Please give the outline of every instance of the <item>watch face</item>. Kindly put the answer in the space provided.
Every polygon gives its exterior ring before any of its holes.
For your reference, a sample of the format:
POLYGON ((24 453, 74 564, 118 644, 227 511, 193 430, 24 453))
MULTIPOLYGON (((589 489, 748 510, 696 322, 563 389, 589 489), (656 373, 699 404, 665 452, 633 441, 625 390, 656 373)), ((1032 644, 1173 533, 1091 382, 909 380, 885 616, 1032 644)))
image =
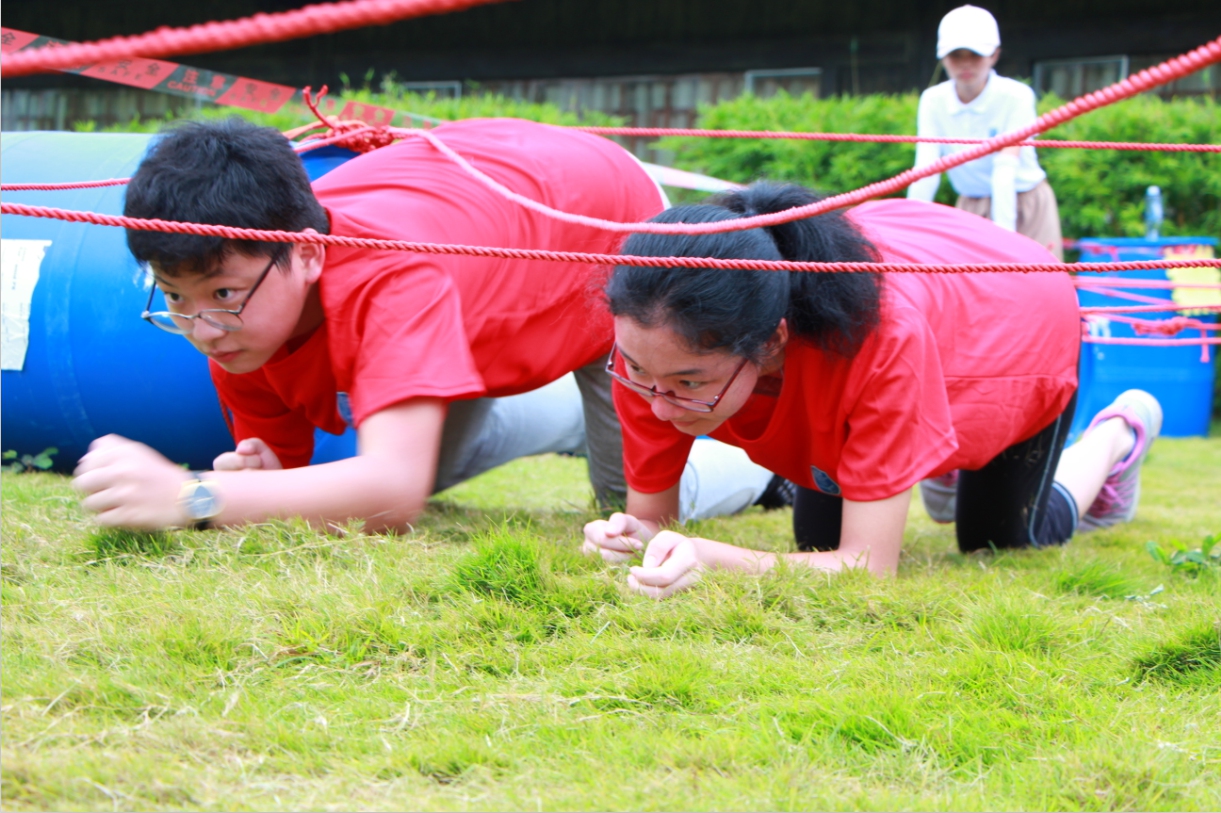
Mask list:
POLYGON ((218 514, 220 509, 218 499, 209 486, 203 483, 198 483, 193 490, 190 497, 185 506, 187 512, 192 519, 199 520, 208 519, 218 514))

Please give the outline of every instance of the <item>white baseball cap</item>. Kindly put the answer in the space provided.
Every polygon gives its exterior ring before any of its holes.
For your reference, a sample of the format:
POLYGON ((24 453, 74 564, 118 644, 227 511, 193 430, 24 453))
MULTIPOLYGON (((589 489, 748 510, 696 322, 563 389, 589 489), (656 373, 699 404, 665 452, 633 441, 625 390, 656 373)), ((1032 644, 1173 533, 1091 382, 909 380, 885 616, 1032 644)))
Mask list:
POLYGON ((937 58, 941 59, 955 50, 965 48, 983 56, 991 56, 1001 44, 998 25, 992 14, 983 8, 970 5, 965 5, 948 12, 941 21, 938 30, 937 58))

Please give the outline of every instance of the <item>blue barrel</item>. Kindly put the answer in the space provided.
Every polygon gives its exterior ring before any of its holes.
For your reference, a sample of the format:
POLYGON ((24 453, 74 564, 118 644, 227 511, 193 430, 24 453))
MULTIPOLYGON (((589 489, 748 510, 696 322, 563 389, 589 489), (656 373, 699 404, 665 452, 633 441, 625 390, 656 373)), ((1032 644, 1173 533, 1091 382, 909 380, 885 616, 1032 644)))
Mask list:
MULTIPOLYGON (((7 215, 0 222, 4 246, 4 333, 0 436, 3 449, 31 455, 55 446, 54 469, 69 472, 94 438, 113 432, 146 443, 175 461, 201 469, 232 445, 208 371, 206 359, 181 338, 154 328, 140 318, 151 283, 127 250, 123 229, 7 215)), ((127 177, 134 172, 154 135, 51 132, 8 132, 0 140, 0 166, 4 183, 53 183, 127 177)), ((114 214, 121 214, 123 186, 97 189, 4 193, 5 201, 114 214)), ((355 155, 332 146, 302 156, 313 178, 355 155)))
MULTIPOLYGON (((1084 343, 1080 365, 1080 394, 1072 434, 1083 432, 1091 418, 1125 389, 1138 388, 1152 393, 1162 405, 1165 418, 1162 434, 1172 436, 1208 435, 1214 388, 1215 367, 1211 351, 1203 355, 1199 346, 1149 347, 1084 343)), ((1217 239, 1204 237, 1150 238, 1091 238, 1079 240, 1082 262, 1145 261, 1185 255, 1213 257, 1217 239)), ((1099 317, 1091 325, 1091 332, 1099 336, 1130 337, 1141 335, 1130 325, 1099 317)), ((1078 297, 1082 306, 1136 305, 1141 303, 1081 290, 1078 297)), ((1168 280, 1166 270, 1089 274, 1089 278, 1168 280)), ((1169 302, 1172 298, 1171 290, 1129 288, 1122 291, 1169 302)), ((1159 320, 1178 315, 1173 311, 1131 314, 1142 319, 1159 320)), ((1200 333, 1189 330, 1173 338, 1194 338, 1200 333)))

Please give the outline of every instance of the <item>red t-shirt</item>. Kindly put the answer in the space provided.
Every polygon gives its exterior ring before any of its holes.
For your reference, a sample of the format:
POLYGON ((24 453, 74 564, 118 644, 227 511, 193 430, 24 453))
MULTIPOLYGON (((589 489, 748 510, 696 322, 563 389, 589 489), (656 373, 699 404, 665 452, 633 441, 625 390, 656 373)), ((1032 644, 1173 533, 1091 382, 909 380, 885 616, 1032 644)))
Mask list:
MULTIPOLYGON (((1076 389, 1080 326, 1076 296, 1068 273, 958 274, 904 273, 885 275, 879 326, 850 361, 825 353, 797 338, 787 346, 779 395, 755 395, 711 436, 744 449, 755 462, 802 486, 859 501, 879 500, 898 494, 922 479, 957 469, 979 469, 1007 447, 1035 435, 1060 415, 1076 389)), ((948 207, 896 198, 861 205, 848 214, 888 261, 925 263, 1050 262, 1050 253, 1030 239, 1002 229, 983 218, 948 207)), ((654 417, 646 400, 617 385, 614 398, 623 426, 626 477, 632 489, 654 494, 678 483, 693 439, 654 417)))
MULTIPOLYGON (((450 256, 329 247, 319 286, 325 323, 291 354, 283 349, 258 371, 235 376, 212 364, 212 375, 237 440, 257 436, 273 447, 285 467, 306 465, 312 455, 314 426, 336 434, 389 406, 416 397, 455 399, 516 394, 538 388, 608 352, 612 339, 611 321, 598 291, 608 269, 582 264, 450 256), (341 416, 336 400, 347 400, 351 416, 341 416)), ((409 139, 353 159, 314 182, 314 191, 330 216, 331 234, 467 245, 614 253, 623 236, 561 222, 530 211, 483 186, 422 139, 409 139)), ((559 210, 618 221, 645 221, 663 208, 658 189, 633 157, 609 140, 569 129, 516 120, 466 120, 438 127, 434 133, 477 168, 510 189, 559 210)))

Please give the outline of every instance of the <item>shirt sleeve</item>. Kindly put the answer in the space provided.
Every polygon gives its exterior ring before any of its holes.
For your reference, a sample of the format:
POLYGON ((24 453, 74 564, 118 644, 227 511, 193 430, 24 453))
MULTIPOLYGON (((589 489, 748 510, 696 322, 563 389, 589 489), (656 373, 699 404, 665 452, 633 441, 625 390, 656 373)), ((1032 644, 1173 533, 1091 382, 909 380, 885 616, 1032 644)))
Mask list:
MULTIPOLYGON (((917 135, 922 136, 939 136, 932 108, 933 104, 926 93, 921 95, 918 107, 917 120, 917 135)), ((909 199, 933 202, 939 187, 941 175, 937 174, 917 181, 908 187, 907 195, 909 199)), ((914 168, 918 169, 936 162, 941 156, 941 145, 933 143, 917 143, 914 168)))
MULTIPOLYGON (((1019 157, 998 153, 993 156, 991 219, 998 225, 1010 231, 1017 231, 1017 176, 1020 166, 1019 157)), ((1023 128, 1033 123, 1037 118, 1036 102, 1033 92, 1016 82, 1017 93, 1011 94, 997 131, 1002 134, 1023 128)), ((1022 147, 1023 154, 1034 149, 1030 147, 1022 147)))
POLYGON ((993 156, 991 183, 991 197, 990 212, 992 221, 997 225, 1011 232, 1017 230, 1017 202, 1016 177, 1019 161, 1018 157, 1001 152, 993 156))
POLYGON ((624 468, 626 482, 633 490, 643 493, 658 493, 672 487, 680 482, 694 438, 678 431, 670 424, 655 418, 647 401, 615 382, 612 389, 615 406, 622 427, 624 468))
POLYGON ((213 381, 236 443, 249 438, 260 438, 271 448, 284 468, 294 468, 308 465, 313 454, 314 440, 314 425, 303 412, 289 408, 267 383, 258 371, 241 375, 228 374, 214 364, 210 365, 213 381))
POLYGON ((400 402, 421 397, 452 399, 481 396, 486 388, 474 360, 465 327, 460 295, 451 277, 433 265, 421 264, 402 272, 377 275, 353 294, 352 306, 342 310, 347 315, 338 332, 354 354, 349 394, 354 426, 358 427, 368 416, 400 402))
POLYGON ((883 330, 873 335, 862 349, 860 361, 870 360, 862 376, 856 377, 845 395, 851 405, 848 411, 848 436, 840 460, 837 479, 846 498, 857 501, 875 501, 896 495, 933 473, 959 449, 936 339, 925 320, 912 309, 897 309, 895 319, 883 330))

